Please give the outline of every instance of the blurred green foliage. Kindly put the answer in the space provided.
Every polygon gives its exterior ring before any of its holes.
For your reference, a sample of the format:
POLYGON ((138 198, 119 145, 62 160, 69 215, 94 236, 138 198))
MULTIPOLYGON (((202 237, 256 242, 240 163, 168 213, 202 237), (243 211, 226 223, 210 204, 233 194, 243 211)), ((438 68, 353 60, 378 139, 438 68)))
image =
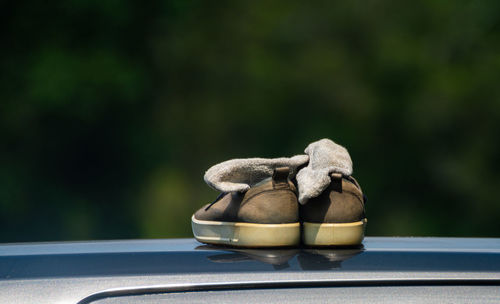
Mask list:
POLYGON ((368 235, 500 236, 500 204, 497 193, 500 187, 500 1, 318 1, 313 3, 282 1, 13 1, 0 3, 0 141, 0 242, 86 239, 190 237, 190 214, 218 194, 203 183, 202 175, 211 165, 232 158, 289 156, 301 153, 308 143, 326 136, 350 149, 357 177, 368 196, 368 235))

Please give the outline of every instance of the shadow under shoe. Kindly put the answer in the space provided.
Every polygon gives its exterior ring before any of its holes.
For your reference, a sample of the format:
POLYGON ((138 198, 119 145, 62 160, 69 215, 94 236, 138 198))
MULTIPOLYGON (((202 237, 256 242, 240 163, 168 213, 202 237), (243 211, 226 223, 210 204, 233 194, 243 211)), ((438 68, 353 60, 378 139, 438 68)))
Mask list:
POLYGON ((309 200, 305 205, 301 206, 300 214, 303 225, 303 241, 306 246, 355 246, 361 244, 364 237, 364 232, 367 220, 365 214, 365 198, 359 185, 353 177, 349 177, 334 173, 331 176, 331 182, 329 186, 322 194, 315 198, 309 200))
POLYGON ((272 177, 257 184, 244 193, 235 192, 222 194, 218 200, 199 209, 192 217, 192 227, 194 236, 198 241, 209 244, 218 244, 241 247, 272 247, 295 246, 300 244, 300 227, 298 211, 298 204, 295 185, 288 180, 289 171, 288 167, 276 169, 272 177))
POLYGON ((303 270, 328 270, 333 269, 340 268, 343 261, 347 260, 363 252, 362 246, 358 248, 328 249, 303 249, 299 254, 297 259, 298 259, 300 265, 303 270))
POLYGON ((285 269, 290 267, 288 261, 296 255, 300 251, 296 249, 245 249, 227 248, 223 249, 219 246, 216 247, 211 245, 202 245, 195 248, 198 250, 214 250, 219 251, 223 250, 227 252, 212 255, 207 257, 210 261, 217 263, 233 263, 251 261, 256 261, 272 265, 277 270, 285 269))

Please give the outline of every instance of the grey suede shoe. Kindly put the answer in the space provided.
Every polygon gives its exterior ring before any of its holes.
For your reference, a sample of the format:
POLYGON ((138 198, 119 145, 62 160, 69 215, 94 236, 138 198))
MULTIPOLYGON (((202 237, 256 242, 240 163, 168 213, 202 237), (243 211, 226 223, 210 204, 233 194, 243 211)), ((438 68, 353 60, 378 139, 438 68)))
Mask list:
POLYGON ((347 246, 360 245, 364 237, 364 232, 367 220, 365 216, 365 198, 359 185, 353 177, 349 176, 343 176, 337 172, 331 175, 331 182, 327 189, 318 196, 309 200, 305 205, 301 206, 300 214, 303 225, 303 244, 310 246, 347 246))
POLYGON ((269 247, 296 246, 300 244, 300 229, 299 214, 296 188, 293 183, 289 181, 289 167, 275 169, 273 176, 255 185, 245 192, 222 193, 216 201, 201 208, 192 217, 192 227, 194 236, 198 241, 209 244, 220 244, 241 247, 269 247))

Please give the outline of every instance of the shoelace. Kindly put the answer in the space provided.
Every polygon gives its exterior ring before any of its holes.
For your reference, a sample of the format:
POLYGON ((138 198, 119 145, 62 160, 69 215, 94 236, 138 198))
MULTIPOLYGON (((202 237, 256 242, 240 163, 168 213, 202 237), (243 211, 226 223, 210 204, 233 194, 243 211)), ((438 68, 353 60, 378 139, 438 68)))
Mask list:
POLYGON ((223 192, 219 194, 215 200, 208 205, 205 209, 205 211, 206 211, 221 199, 227 194, 227 192, 223 192))

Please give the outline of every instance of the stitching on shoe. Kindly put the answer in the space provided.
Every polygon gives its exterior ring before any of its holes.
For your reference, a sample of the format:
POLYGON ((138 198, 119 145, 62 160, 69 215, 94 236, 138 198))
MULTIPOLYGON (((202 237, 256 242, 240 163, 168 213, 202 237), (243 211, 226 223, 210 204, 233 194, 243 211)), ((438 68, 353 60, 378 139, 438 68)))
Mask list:
POLYGON ((247 198, 243 199, 245 200, 240 203, 242 204, 246 203, 249 200, 256 197, 257 196, 261 194, 269 192, 286 191, 292 192, 294 194, 296 193, 291 189, 270 189, 268 190, 264 190, 258 193, 252 195, 247 198))

